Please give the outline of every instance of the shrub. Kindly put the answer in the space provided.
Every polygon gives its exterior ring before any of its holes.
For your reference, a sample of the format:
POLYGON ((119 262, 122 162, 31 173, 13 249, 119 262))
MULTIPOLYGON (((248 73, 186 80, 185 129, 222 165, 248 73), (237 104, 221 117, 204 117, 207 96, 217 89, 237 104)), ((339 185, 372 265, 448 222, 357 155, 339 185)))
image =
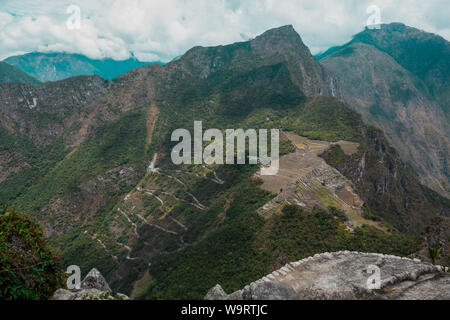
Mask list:
POLYGON ((45 299, 49 299, 58 288, 62 287, 65 275, 61 265, 61 261, 46 242, 39 224, 7 207, 3 205, 0 209, 0 300, 45 299))

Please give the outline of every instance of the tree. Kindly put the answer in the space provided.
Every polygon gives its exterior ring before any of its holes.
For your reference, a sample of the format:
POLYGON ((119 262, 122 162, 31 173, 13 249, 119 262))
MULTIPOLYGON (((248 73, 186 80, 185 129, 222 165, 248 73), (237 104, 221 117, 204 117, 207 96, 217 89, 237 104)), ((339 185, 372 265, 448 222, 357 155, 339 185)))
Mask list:
POLYGON ((62 267, 62 261, 53 251, 45 241, 42 230, 37 222, 33 221, 33 219, 17 213, 12 209, 6 206, 0 206, 0 300, 25 300, 38 299, 42 300, 51 298, 56 290, 62 287, 64 282, 65 274, 62 267))

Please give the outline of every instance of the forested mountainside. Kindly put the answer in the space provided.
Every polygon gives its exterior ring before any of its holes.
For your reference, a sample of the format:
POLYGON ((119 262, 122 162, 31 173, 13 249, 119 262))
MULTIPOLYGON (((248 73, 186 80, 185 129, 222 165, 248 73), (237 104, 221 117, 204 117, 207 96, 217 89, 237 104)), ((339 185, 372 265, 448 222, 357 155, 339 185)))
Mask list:
POLYGON ((402 159, 410 165, 420 178, 421 182, 443 195, 450 197, 450 171, 448 161, 450 157, 450 120, 449 115, 450 95, 450 45, 448 41, 439 36, 397 23, 387 25, 382 25, 380 30, 366 30, 356 35, 352 41, 344 46, 333 48, 321 56, 320 63, 339 78, 340 98, 352 108, 362 114, 364 120, 383 130, 388 139, 399 152, 402 159))
POLYGON ((430 218, 450 215, 449 200, 422 185, 385 139, 382 132, 364 124, 360 115, 334 97, 341 94, 335 78, 316 61, 293 28, 288 26, 268 31, 251 41, 211 48, 195 47, 178 59, 166 65, 143 66, 109 82, 95 76, 80 77, 34 86, 15 84, 0 84, 1 127, 0 166, 0 199, 37 218, 43 226, 50 243, 58 249, 66 264, 79 264, 84 273, 95 267, 99 269, 113 289, 136 298, 200 298, 217 283, 221 283, 227 292, 232 292, 289 262, 324 251, 351 250, 409 255, 417 250, 421 241, 418 235, 430 218), (179 128, 193 129, 194 120, 203 120, 203 128, 276 128, 294 138, 281 140, 282 156, 308 153, 319 169, 310 171, 308 163, 294 163, 290 170, 304 173, 301 186, 294 181, 289 187, 295 194, 292 199, 308 197, 314 208, 287 201, 279 202, 268 215, 259 210, 284 191, 272 192, 258 174, 257 165, 174 165, 170 159, 172 130, 179 128), (320 159, 312 153, 319 142, 327 148, 320 159), (346 203, 349 195, 364 202, 353 206, 346 203), (295 137, 303 137, 305 144, 296 142, 295 137), (350 153, 345 146, 358 146, 350 153))

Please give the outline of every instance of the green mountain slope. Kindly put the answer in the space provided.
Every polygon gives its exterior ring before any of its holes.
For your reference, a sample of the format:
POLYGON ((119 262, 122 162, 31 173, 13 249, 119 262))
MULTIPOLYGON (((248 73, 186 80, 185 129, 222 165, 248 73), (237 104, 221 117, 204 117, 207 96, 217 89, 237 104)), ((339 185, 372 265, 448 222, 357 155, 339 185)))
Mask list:
POLYGON ((6 62, 34 77, 42 82, 62 80, 72 77, 83 75, 97 75, 105 79, 110 80, 119 76, 133 69, 153 63, 142 62, 133 57, 123 61, 119 61, 111 59, 95 60, 79 54, 59 53, 46 53, 34 52, 28 54, 10 57, 4 60, 6 62))
POLYGON ((22 83, 37 84, 40 82, 39 81, 17 68, 9 64, 4 62, 0 62, 0 83, 4 83, 13 82, 22 83))

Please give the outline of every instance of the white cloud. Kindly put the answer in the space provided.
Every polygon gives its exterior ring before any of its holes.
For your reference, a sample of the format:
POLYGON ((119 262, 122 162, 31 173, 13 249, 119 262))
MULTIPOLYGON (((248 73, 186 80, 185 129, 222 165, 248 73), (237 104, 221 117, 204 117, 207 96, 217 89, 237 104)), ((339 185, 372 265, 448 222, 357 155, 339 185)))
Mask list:
POLYGON ((355 34, 363 29, 368 17, 366 10, 369 5, 374 4, 380 6, 382 23, 398 21, 450 38, 450 24, 448 20, 450 9, 449 0, 403 0, 352 0, 342 1, 320 0, 257 0, 253 1, 239 0, 78 0, 48 1, 36 0, 1 0, 0 6, 0 58, 19 52, 42 51, 65 51, 84 54, 92 58, 111 57, 117 59, 126 59, 132 51, 139 59, 168 61, 196 45, 217 45, 246 40, 257 35, 270 28, 290 24, 294 26, 314 54, 331 46, 345 43, 355 34), (65 24, 69 16, 66 11, 70 4, 77 4, 81 9, 82 21, 80 30, 69 30, 65 24))

